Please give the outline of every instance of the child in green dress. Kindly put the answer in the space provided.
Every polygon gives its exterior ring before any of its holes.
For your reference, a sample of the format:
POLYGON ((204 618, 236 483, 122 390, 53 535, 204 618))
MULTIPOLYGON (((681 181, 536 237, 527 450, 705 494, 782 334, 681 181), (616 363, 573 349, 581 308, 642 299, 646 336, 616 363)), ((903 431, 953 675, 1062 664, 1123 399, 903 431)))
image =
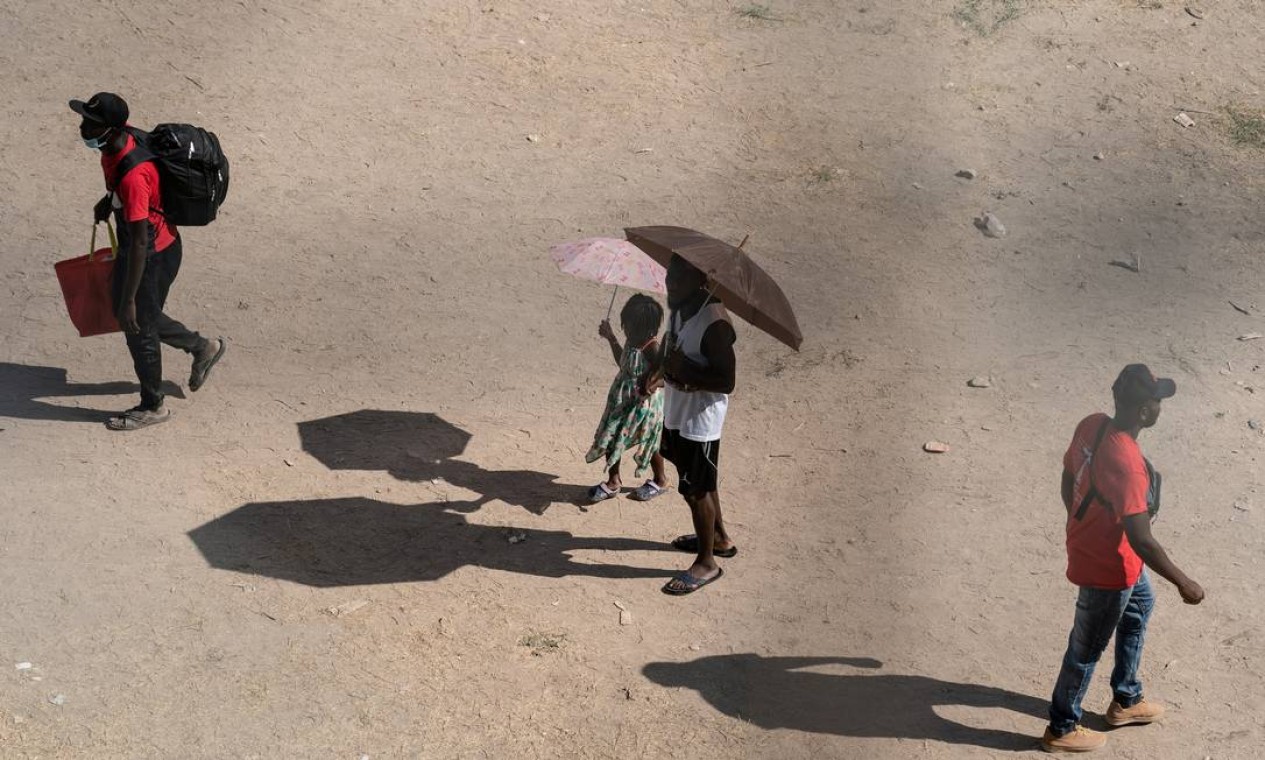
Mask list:
POLYGON ((590 488, 588 495, 590 502, 597 503, 617 496, 622 485, 620 467, 624 452, 635 450, 636 477, 640 477, 649 465, 654 475, 629 495, 633 500, 646 501, 665 493, 667 486, 663 457, 659 454, 663 421, 663 391, 659 388, 645 389, 644 384, 658 360, 658 335, 663 319, 663 308, 655 299, 638 293, 631 297, 621 311, 620 318, 626 341, 621 345, 609 322, 603 319, 598 334, 608 341, 619 371, 609 390, 605 410, 585 461, 591 463, 604 458, 608 479, 590 488))

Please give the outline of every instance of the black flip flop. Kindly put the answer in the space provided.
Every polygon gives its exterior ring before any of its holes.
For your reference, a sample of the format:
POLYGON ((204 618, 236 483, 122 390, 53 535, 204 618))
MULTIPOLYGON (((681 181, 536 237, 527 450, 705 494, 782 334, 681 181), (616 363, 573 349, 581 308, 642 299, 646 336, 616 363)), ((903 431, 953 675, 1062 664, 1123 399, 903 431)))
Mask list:
POLYGON ((684 571, 680 573, 661 588, 665 594, 676 596, 682 596, 690 594, 719 579, 723 576, 723 569, 718 568, 716 575, 710 578, 704 579, 697 578, 684 571), (675 588, 671 585, 674 581, 682 584, 683 588, 675 588))
MULTIPOLYGON (((692 534, 679 536, 670 543, 677 550, 685 553, 696 554, 698 551, 698 539, 696 535, 692 534)), ((722 558, 732 558, 737 554, 738 550, 736 545, 732 545, 727 549, 713 551, 714 556, 722 558)))
POLYGON ((194 361, 189 381, 189 389, 194 392, 198 391, 205 383, 209 377, 211 370, 226 352, 227 340, 218 336, 219 348, 213 356, 204 361, 194 361))

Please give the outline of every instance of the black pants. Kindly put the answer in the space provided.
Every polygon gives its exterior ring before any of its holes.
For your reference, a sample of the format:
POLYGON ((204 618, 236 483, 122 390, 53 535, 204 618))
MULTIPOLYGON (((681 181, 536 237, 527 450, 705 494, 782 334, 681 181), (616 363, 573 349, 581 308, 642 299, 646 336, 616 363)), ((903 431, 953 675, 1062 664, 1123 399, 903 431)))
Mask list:
MULTIPOLYGON (((140 386, 141 408, 151 410, 159 408, 163 400, 161 385, 163 380, 161 347, 164 343, 193 355, 202 350, 208 342, 201 336, 165 314, 163 310, 170 289, 178 273, 182 258, 182 241, 178 238, 163 251, 147 256, 141 282, 136 295, 136 307, 139 332, 126 335, 126 341, 140 386)), ((126 255, 120 255, 115 264, 113 275, 113 294, 116 311, 121 307, 127 272, 126 255)), ((120 245, 120 251, 129 250, 120 245)))

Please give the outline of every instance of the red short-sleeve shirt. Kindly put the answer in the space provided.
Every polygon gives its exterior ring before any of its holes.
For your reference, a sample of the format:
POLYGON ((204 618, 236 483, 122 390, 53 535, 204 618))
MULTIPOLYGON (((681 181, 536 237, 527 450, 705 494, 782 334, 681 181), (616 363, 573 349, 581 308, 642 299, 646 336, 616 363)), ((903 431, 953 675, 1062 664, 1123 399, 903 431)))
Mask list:
POLYGON ((168 224, 162 212, 162 203, 157 168, 152 161, 143 163, 135 167, 116 183, 116 170, 123 157, 136 147, 135 138, 129 134, 124 149, 116 154, 102 153, 101 162, 105 177, 107 189, 114 188, 122 211, 124 221, 129 223, 148 219, 154 231, 154 251, 162 251, 175 241, 176 228, 168 224))
POLYGON ((1109 424, 1103 439, 1091 461, 1089 455, 1100 427, 1111 418, 1099 412, 1088 417, 1079 424, 1064 458, 1064 470, 1074 476, 1073 496, 1066 526, 1066 544, 1068 556, 1067 577, 1075 585, 1106 589, 1123 589, 1135 585, 1144 564, 1129 543, 1124 530, 1123 517, 1145 513, 1149 480, 1140 448, 1133 437, 1109 424), (1082 520, 1076 520, 1074 516, 1090 486, 1091 467, 1093 483, 1100 495, 1089 506, 1082 520))

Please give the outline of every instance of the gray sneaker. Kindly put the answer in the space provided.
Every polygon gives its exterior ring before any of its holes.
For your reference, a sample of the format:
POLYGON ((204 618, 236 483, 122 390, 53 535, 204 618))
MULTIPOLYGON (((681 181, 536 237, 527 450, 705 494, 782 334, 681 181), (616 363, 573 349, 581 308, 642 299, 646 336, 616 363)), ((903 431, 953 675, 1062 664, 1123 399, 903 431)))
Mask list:
POLYGON ((148 410, 137 407, 129 410, 107 420, 106 425, 110 430, 121 431, 132 431, 169 421, 171 415, 170 410, 160 405, 157 409, 148 410))

